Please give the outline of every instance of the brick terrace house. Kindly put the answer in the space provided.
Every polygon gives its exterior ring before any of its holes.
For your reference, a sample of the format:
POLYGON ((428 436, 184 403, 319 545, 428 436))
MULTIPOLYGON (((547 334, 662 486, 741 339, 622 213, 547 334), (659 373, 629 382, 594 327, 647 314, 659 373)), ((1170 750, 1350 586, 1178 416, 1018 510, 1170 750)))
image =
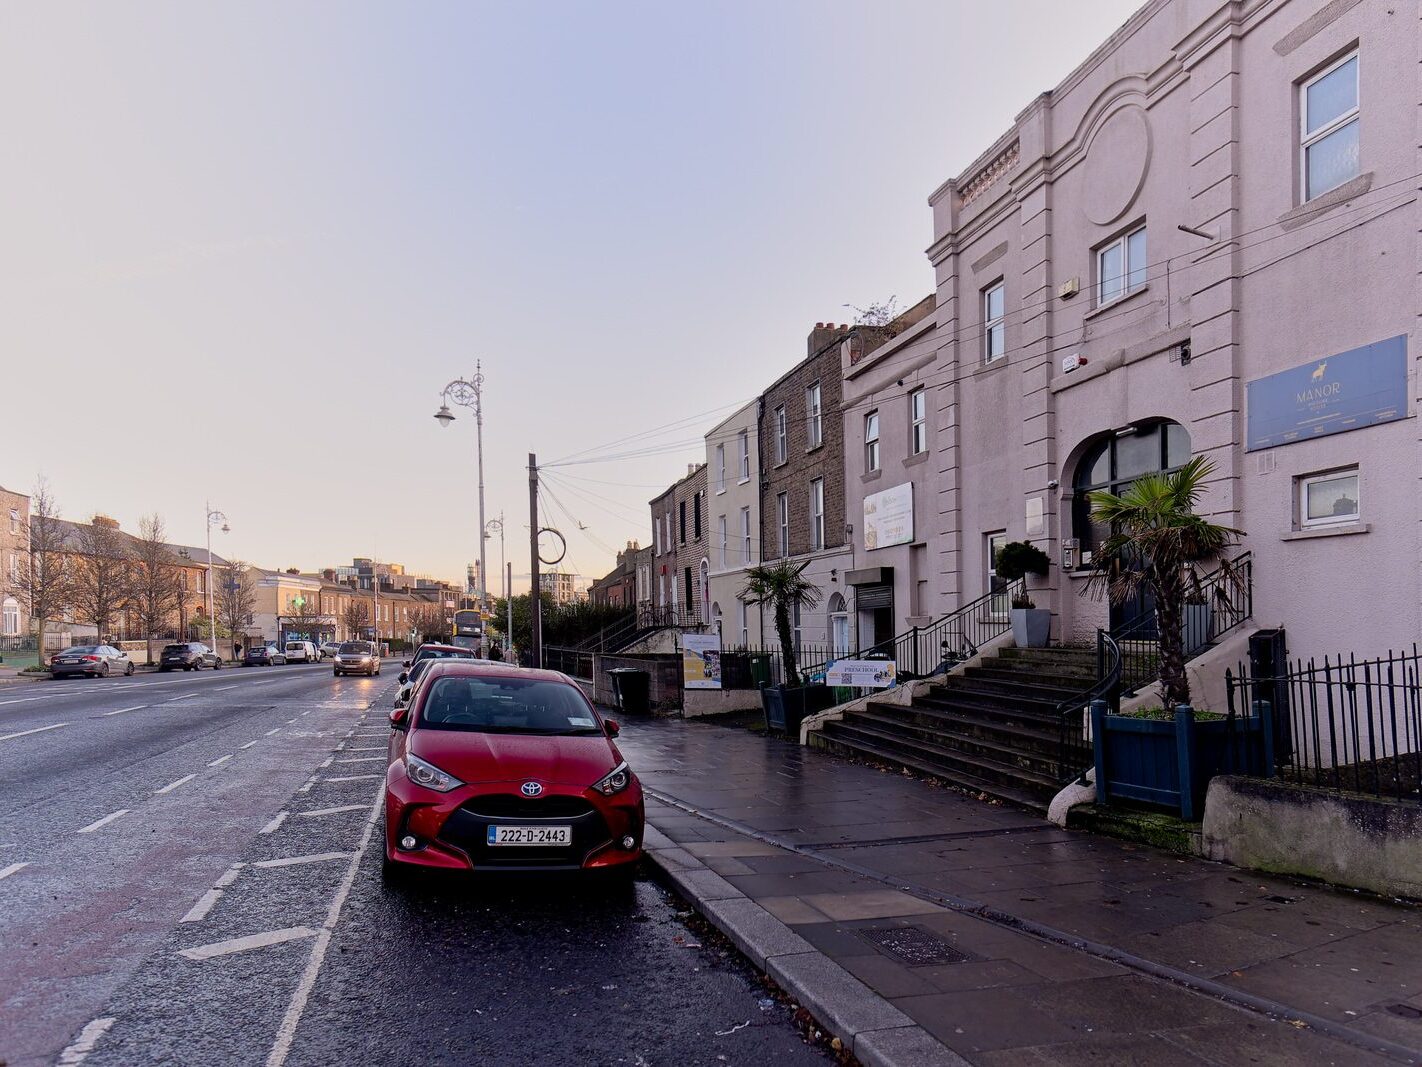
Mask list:
POLYGON ((29 496, 0 487, 0 637, 19 637, 28 635, 30 627, 28 607, 18 588, 21 569, 27 565, 29 506, 29 496))
POLYGON ((700 626, 709 619, 709 605, 706 601, 710 563, 707 555, 706 464, 690 464, 687 474, 650 502, 653 527, 653 599, 655 607, 668 612, 681 626, 700 626))
MULTIPOLYGON (((787 559, 808 564, 803 574, 820 589, 819 603, 812 609, 796 609, 793 622, 797 642, 819 649, 849 647, 849 587, 845 576, 853 556, 846 542, 844 443, 844 424, 840 415, 842 389, 841 345, 851 333, 850 327, 818 323, 807 339, 807 355, 762 393, 759 432, 763 474, 760 483, 760 524, 761 558, 766 561, 787 559)), ((765 624, 767 634, 772 629, 767 613, 765 624)))

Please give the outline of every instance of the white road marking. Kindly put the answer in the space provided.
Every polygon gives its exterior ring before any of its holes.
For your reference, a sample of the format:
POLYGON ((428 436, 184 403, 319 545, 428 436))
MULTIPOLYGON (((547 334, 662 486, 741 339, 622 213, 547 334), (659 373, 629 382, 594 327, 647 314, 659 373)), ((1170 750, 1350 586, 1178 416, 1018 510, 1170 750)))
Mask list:
POLYGON ((259 740, 253 740, 242 745, 240 748, 244 750, 249 748, 257 744, 259 740))
POLYGON ((93 1020, 82 1029, 77 1039, 62 1051, 57 1061, 57 1067, 74 1067, 82 1062, 93 1049, 98 1041, 112 1026, 116 1020, 113 1016, 93 1020))
POLYGON ((222 895, 222 889, 214 888, 205 892, 194 905, 178 922, 183 923, 190 923, 200 921, 205 918, 222 895))
POLYGON ((76 831, 77 833, 84 834, 91 833, 129 813, 131 809, 120 809, 76 831))
POLYGON ((331 853, 316 854, 272 860, 256 861, 252 865, 258 868, 275 868, 321 862, 326 862, 346 858, 351 854, 344 852, 329 852, 331 853))
POLYGON ((264 736, 270 736, 274 734, 279 731, 280 727, 278 727, 266 732, 264 736))
POLYGON ((127 707, 104 713, 102 714, 106 717, 143 709, 148 707, 151 705, 136 705, 138 706, 127 707))
POLYGON ((239 875, 241 870, 246 864, 242 862, 238 862, 233 864, 214 884, 214 888, 224 888, 232 884, 239 875))
POLYGON ((0 870, 0 881, 14 874, 29 865, 28 862, 18 862, 9 865, 0 870))
POLYGON ((328 783, 337 782, 344 782, 361 780, 374 779, 381 776, 373 774, 361 774, 345 776, 329 777, 323 780, 328 783))
POLYGON ((302 714, 304 716, 311 714, 311 710, 306 710, 308 711, 303 711, 302 714))
POLYGON ((386 757, 382 756, 347 758, 334 761, 339 764, 352 764, 370 762, 385 762, 386 757))
POLYGON ((187 694, 182 694, 171 698, 167 698, 167 702, 172 702, 191 698, 200 694, 194 693, 189 693, 187 694))
POLYGON ((330 906, 326 919, 318 933, 305 969, 294 993, 267 1060, 267 1067, 283 1067, 290 1050, 298 1026, 322 966, 335 927, 359 869, 362 858, 370 844, 381 810, 382 795, 378 792, 371 805, 362 839, 352 856, 341 884, 330 906))
POLYGON ((310 792, 317 780, 315 777, 311 777, 296 791, 299 793, 305 794, 310 792))
POLYGON ((387 746, 372 746, 370 747, 352 747, 347 751, 354 752, 387 752, 387 746))
POLYGON ((356 810, 364 810, 365 805, 361 804, 355 804, 316 809, 296 813, 305 817, 314 817, 356 810))
POLYGON ((229 753, 210 762, 206 766, 210 768, 218 766, 233 758, 233 754, 229 753))
POLYGON ((238 687, 237 685, 227 685, 229 686, 218 687, 213 691, 218 692, 234 689, 238 687))
POLYGON ((292 719, 287 721, 287 725, 289 725, 293 724, 298 720, 295 718, 292 719))
POLYGON ((308 927, 301 926, 270 931, 217 942, 190 949, 182 950, 176 954, 190 960, 202 961, 224 955, 241 952, 294 940, 315 936, 318 932, 308 927))
POLYGON ((289 815, 289 811, 281 811, 258 832, 261 834, 269 834, 275 832, 282 824, 289 815))
POLYGON ((328 757, 325 761, 320 764, 320 769, 323 769, 329 766, 333 762, 333 757, 328 757))
POLYGON ((168 793, 172 791, 196 777, 196 774, 189 774, 166 785, 155 791, 155 795, 160 795, 168 793))
POLYGON ((67 726, 70 723, 58 723, 50 725, 17 732, 0 736, 0 741, 16 738, 60 728, 67 726))

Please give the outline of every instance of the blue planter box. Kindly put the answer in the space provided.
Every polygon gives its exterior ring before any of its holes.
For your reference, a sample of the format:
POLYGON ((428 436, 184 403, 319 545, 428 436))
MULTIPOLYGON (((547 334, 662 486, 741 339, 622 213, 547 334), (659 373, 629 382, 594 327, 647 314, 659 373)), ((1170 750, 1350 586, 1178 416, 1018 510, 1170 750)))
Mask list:
POLYGON ((1176 707, 1174 720, 1156 720, 1109 714, 1104 701, 1095 701, 1091 707, 1097 801, 1107 805, 1112 798, 1129 799, 1173 810, 1189 822, 1203 813, 1204 794, 1211 778, 1222 773, 1268 776, 1272 775, 1272 740, 1267 703, 1258 705, 1255 716, 1196 722, 1189 706, 1176 707))

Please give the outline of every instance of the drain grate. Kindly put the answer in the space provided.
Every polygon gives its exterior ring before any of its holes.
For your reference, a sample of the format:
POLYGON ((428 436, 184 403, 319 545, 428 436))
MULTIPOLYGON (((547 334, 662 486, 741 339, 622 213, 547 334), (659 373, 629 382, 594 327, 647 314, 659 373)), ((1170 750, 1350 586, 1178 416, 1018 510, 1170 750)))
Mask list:
POLYGON ((921 927, 910 926, 904 927, 894 926, 862 929, 858 933, 872 944, 896 957, 909 966, 932 966, 965 962, 973 958, 953 947, 948 941, 921 927))

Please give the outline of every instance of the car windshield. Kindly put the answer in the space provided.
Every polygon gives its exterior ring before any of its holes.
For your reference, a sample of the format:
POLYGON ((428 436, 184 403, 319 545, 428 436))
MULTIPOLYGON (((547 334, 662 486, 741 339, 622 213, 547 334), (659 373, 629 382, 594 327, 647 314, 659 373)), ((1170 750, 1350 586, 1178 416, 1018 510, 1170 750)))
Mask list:
POLYGON ((511 677, 455 677, 435 677, 421 710, 420 725, 432 729, 553 736, 601 735, 601 731, 593 712, 581 695, 567 684, 552 681, 511 677))
POLYGON ((339 649, 339 653, 344 654, 368 654, 371 650, 371 645, 367 642, 346 642, 341 645, 339 649))

